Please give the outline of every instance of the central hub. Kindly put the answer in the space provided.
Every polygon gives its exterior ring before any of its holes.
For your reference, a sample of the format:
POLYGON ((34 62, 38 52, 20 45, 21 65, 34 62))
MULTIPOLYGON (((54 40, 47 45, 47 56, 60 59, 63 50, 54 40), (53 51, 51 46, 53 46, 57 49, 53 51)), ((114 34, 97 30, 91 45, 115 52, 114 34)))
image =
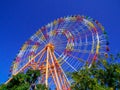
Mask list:
POLYGON ((47 49, 49 48, 53 53, 54 49, 54 45, 52 43, 48 43, 46 46, 46 50, 47 49))

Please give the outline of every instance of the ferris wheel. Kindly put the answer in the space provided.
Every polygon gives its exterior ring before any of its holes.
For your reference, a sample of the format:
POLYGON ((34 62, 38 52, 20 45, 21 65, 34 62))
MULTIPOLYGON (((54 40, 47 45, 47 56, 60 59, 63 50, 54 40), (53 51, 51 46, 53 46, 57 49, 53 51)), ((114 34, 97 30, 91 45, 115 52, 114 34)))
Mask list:
POLYGON ((12 75, 15 75, 30 68, 39 70, 42 74, 43 75, 39 78, 38 83, 42 83, 49 87, 53 86, 58 90, 68 90, 70 89, 70 85, 72 82, 71 78, 66 74, 69 72, 76 72, 83 68, 86 63, 87 63, 89 67, 91 66, 93 62, 97 61, 98 56, 104 56, 106 53, 106 51, 109 51, 108 44, 107 36, 105 31, 103 27, 98 21, 88 17, 78 15, 76 16, 70 16, 62 18, 57 19, 43 27, 38 30, 34 35, 30 37, 30 39, 26 41, 22 47, 17 55, 17 56, 13 62, 11 72, 12 75))

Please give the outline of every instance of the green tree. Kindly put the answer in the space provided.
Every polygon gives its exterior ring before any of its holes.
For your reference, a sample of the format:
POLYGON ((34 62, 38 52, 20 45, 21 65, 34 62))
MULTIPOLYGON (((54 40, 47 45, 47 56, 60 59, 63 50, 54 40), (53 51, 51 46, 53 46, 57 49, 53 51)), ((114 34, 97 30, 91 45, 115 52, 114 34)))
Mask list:
POLYGON ((35 84, 36 81, 39 76, 41 75, 39 70, 34 70, 30 69, 24 74, 25 73, 20 73, 15 76, 13 76, 12 80, 8 83, 7 84, 3 84, 0 86, 0 90, 30 90, 30 88, 33 90, 48 90, 48 89, 45 85, 39 84, 35 84))
POLYGON ((98 61, 93 63, 93 65, 89 68, 87 64, 83 69, 82 69, 78 72, 76 72, 72 73, 72 77, 75 82, 72 84, 71 88, 74 90, 98 90, 96 89, 101 90, 113 90, 120 89, 120 63, 116 62, 117 61, 119 60, 120 56, 120 54, 117 54, 117 56, 115 56, 111 54, 110 56, 111 57, 107 59, 101 58, 99 57, 98 61))
POLYGON ((72 75, 72 77, 75 82, 76 83, 72 84, 71 88, 73 89, 71 90, 98 90, 96 89, 101 90, 106 90, 104 89, 108 90, 110 89, 104 86, 101 86, 98 82, 97 78, 94 78, 93 74, 90 69, 92 69, 87 67, 88 66, 85 67, 83 68, 85 69, 83 69, 78 72, 74 72, 72 75))

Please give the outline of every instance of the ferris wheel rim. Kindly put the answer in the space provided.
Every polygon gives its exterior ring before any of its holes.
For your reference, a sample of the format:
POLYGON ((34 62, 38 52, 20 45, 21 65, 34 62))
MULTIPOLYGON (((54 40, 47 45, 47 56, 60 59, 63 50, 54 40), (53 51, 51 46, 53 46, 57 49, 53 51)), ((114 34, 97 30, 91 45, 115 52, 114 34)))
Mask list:
MULTIPOLYGON (((87 62, 89 66, 91 66, 93 61, 94 61, 97 59, 97 55, 100 54, 100 46, 102 45, 101 40, 102 42, 102 36, 100 35, 106 36, 102 33, 104 33, 104 29, 102 25, 97 21, 90 19, 92 18, 87 18, 82 16, 77 16, 61 18, 58 19, 53 21, 53 22, 44 26, 40 29, 27 41, 25 43, 18 54, 13 64, 12 71, 13 69, 12 73, 13 75, 18 73, 18 72, 23 70, 21 68, 25 66, 28 62, 32 60, 31 58, 33 57, 43 49, 47 44, 51 43, 55 46, 54 53, 57 58, 60 65, 60 67, 64 73, 64 74, 66 77, 68 79, 66 75, 66 71, 77 71, 81 69, 87 62), (27 62, 26 60, 27 57, 27 62), (79 54, 79 58, 78 56, 79 54), (65 40, 67 41, 64 41, 65 40), (90 50, 87 50, 88 49, 90 50), (59 60, 60 59, 62 60, 59 60)), ((104 41, 104 38, 103 39, 104 41)), ((106 47, 106 44, 105 45, 106 47)))

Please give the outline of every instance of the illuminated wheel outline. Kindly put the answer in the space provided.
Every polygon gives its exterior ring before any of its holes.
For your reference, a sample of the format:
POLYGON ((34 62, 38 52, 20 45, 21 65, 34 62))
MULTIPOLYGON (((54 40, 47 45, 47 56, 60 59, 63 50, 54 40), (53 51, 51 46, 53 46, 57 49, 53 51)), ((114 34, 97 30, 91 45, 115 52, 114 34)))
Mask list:
MULTIPOLYGON (((43 75, 43 81, 39 83, 45 83, 48 87, 50 83, 49 82, 49 78, 50 80, 54 81, 51 83, 56 86, 57 90, 61 90, 61 87, 63 90, 63 86, 61 85, 62 81, 61 82, 59 75, 56 76, 54 71, 54 75, 53 75, 56 79, 58 81, 53 80, 53 76, 51 79, 49 76, 50 69, 52 69, 48 67, 51 66, 48 60, 52 58, 50 57, 53 57, 55 61, 54 60, 55 67, 56 69, 60 69, 61 76, 61 80, 67 84, 64 86, 64 90, 70 88, 71 81, 70 78, 67 77, 66 73, 69 72, 79 71, 86 63, 89 65, 89 68, 95 60, 96 61, 98 56, 100 55, 102 56, 107 53, 105 52, 108 50, 107 37, 106 33, 104 30, 103 26, 97 21, 92 19, 92 18, 81 16, 77 15, 79 16, 74 16, 62 18, 57 19, 50 23, 40 29, 27 41, 25 43, 20 50, 18 54, 13 63, 11 71, 12 75, 15 75, 22 71, 23 71, 32 67, 34 69, 38 69, 42 68, 41 70, 44 71, 41 62, 47 63, 45 65, 44 63, 45 72, 43 75), (46 60, 44 60, 46 56, 47 57, 49 58, 46 60), (41 61, 40 58, 39 60, 40 56, 42 56, 41 61), (58 82, 59 80, 60 84, 58 82), (43 54, 41 55, 38 54, 43 54), (58 76, 58 80, 57 79, 58 76)), ((50 75, 52 75, 52 73, 51 71, 50 75)), ((55 72, 58 74, 58 71, 55 72)))

